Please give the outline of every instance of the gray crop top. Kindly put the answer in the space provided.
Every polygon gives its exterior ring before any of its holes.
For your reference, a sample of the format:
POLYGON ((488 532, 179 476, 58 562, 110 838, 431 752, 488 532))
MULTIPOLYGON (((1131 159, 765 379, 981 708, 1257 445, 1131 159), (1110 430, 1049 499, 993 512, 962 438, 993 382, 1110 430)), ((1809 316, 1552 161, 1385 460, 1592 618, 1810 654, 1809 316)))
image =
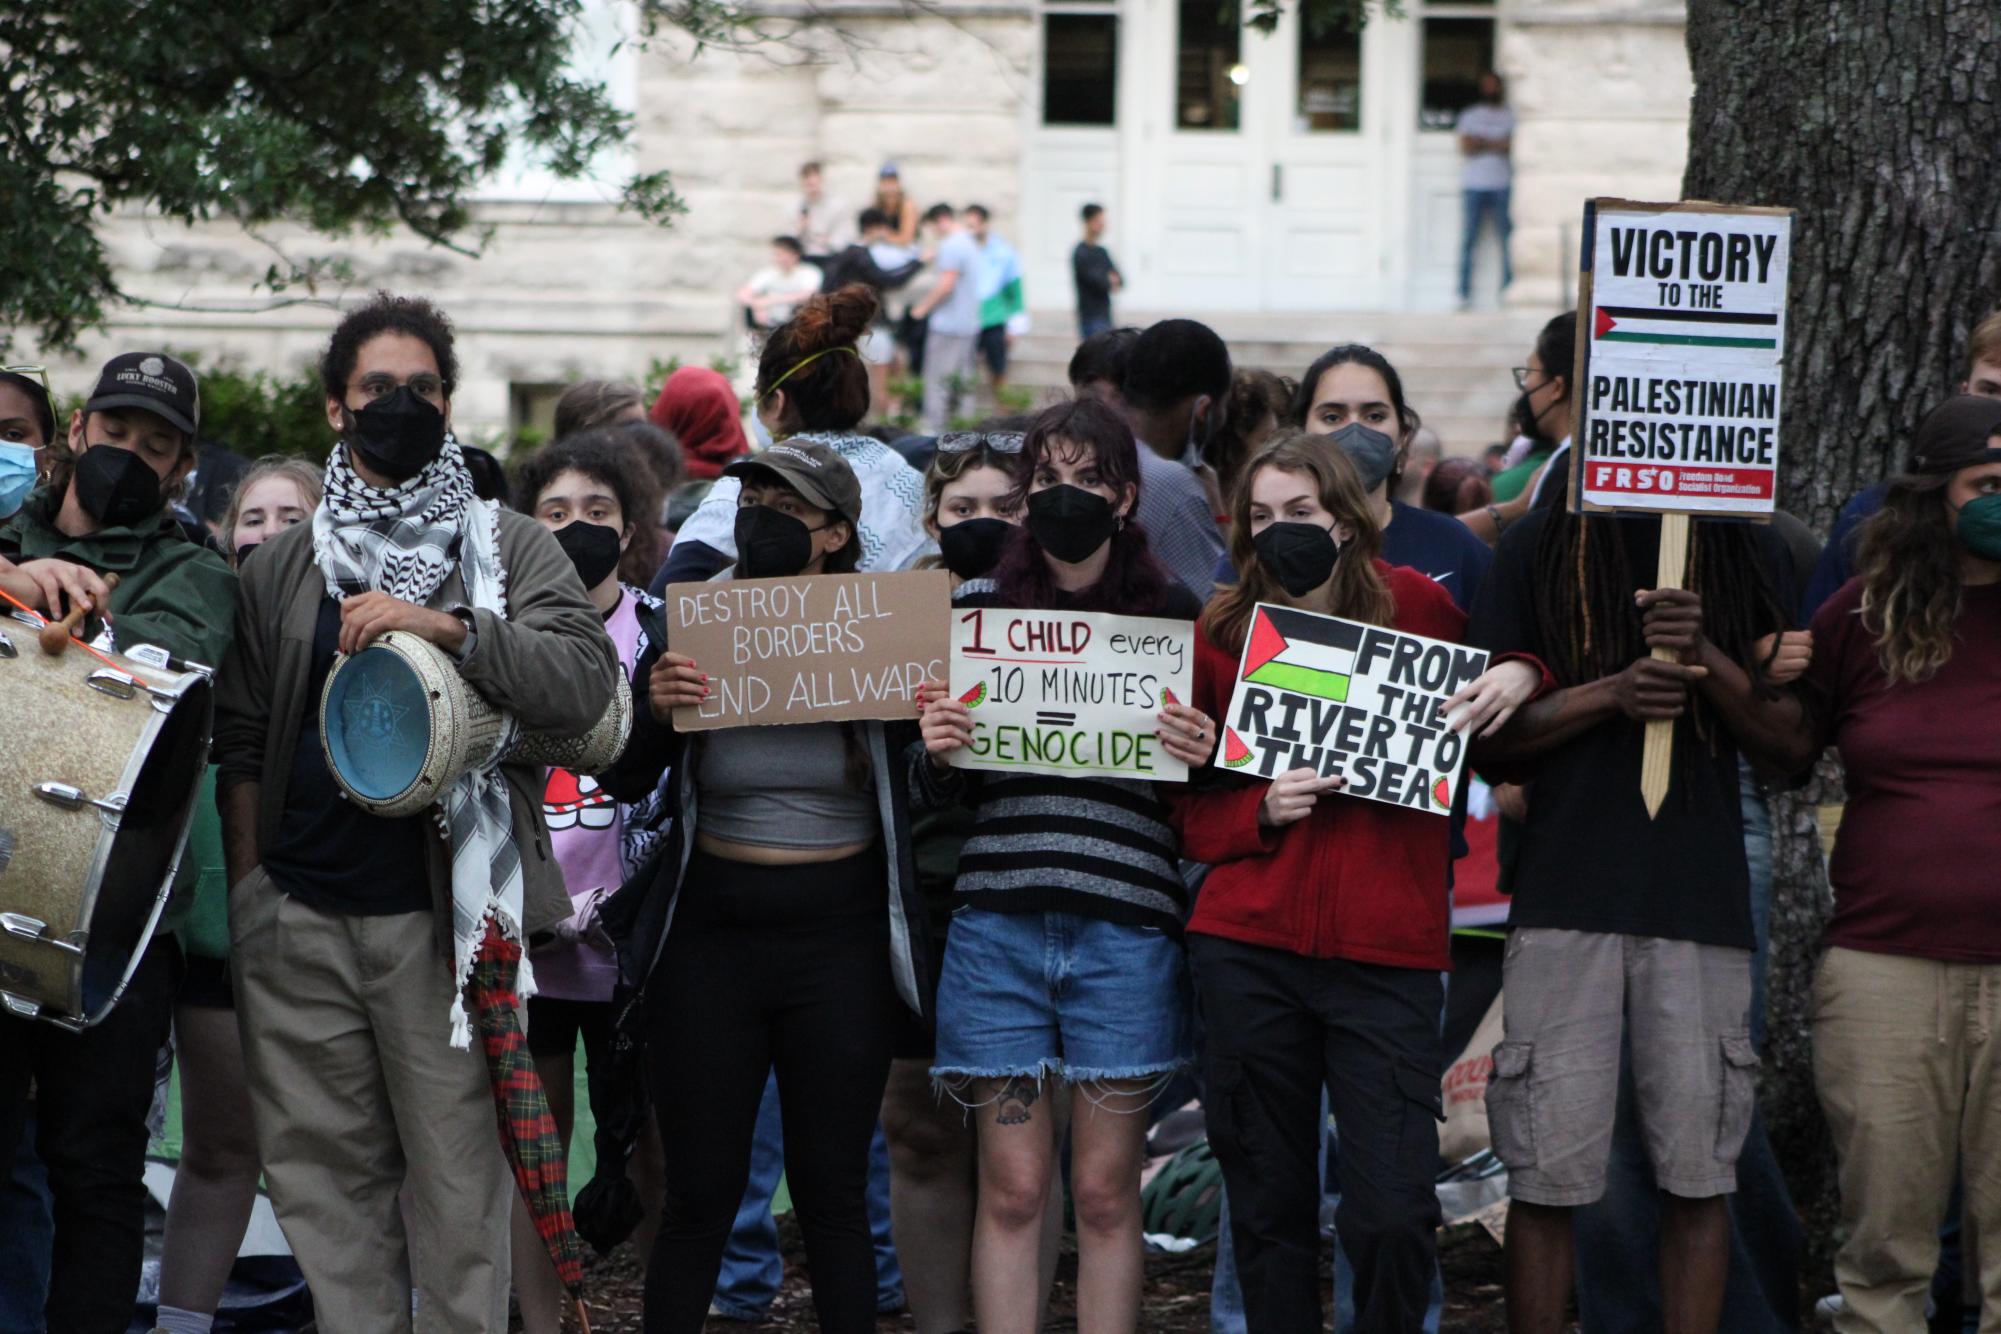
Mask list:
POLYGON ((856 791, 847 780, 847 754, 840 723, 736 727, 703 735, 698 770, 697 822, 700 830, 717 838, 755 846, 811 849, 872 842, 880 835, 880 821, 873 790, 856 791))

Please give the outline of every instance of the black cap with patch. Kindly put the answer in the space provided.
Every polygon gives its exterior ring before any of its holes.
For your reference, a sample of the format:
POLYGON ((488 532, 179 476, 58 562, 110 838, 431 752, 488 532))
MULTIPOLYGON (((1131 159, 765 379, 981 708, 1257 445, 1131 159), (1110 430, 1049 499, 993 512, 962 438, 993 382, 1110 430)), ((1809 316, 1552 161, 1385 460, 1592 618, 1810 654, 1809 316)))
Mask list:
POLYGON ((1913 442, 1911 471, 1921 474, 1951 473, 1967 467, 2001 461, 2001 449, 1994 446, 1995 437, 2001 436, 2001 400, 1975 395, 1957 395, 1934 408, 1921 422, 1913 442))
POLYGON ((199 433, 200 397, 197 378, 190 368, 178 360, 161 353, 140 352, 121 354, 106 362, 93 393, 85 405, 85 414, 117 408, 133 408, 151 412, 192 437, 199 433))

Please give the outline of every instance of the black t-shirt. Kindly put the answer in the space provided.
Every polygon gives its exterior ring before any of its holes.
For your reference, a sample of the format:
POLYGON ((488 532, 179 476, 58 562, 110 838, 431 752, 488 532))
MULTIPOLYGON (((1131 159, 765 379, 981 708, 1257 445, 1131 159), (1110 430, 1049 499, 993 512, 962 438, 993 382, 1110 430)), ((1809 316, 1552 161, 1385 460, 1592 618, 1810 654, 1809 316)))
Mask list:
MULTIPOLYGON (((1639 786, 1645 727, 1620 714, 1535 760, 1528 812, 1514 877, 1510 925, 1638 935, 1750 949, 1753 941, 1735 745, 1711 714, 1714 747, 1692 735, 1692 711, 1677 722, 1676 769, 1658 817, 1649 820, 1639 786)), ((1544 527, 1571 519, 1561 506, 1536 510, 1511 527, 1502 540, 1472 618, 1468 641, 1495 653, 1544 654, 1544 637, 1534 615, 1535 552, 1544 527)), ((1658 518, 1621 518, 1635 591, 1654 587, 1659 537, 1658 518)), ((1752 529, 1767 579, 1782 607, 1792 606, 1790 567, 1784 543, 1765 526, 1752 529)))
POLYGON ((1107 320, 1111 319, 1111 276, 1116 270, 1108 251, 1104 247, 1088 242, 1079 242, 1072 254, 1079 318, 1107 320))
POLYGON ((340 623, 339 603, 327 596, 321 603, 314 636, 309 706, 304 715, 293 755, 285 803, 276 840, 263 851, 263 867, 278 887, 321 911, 356 916, 392 915, 433 909, 428 874, 427 818, 422 815, 393 819, 371 815, 345 797, 331 776, 320 735, 320 699, 336 656, 340 623))

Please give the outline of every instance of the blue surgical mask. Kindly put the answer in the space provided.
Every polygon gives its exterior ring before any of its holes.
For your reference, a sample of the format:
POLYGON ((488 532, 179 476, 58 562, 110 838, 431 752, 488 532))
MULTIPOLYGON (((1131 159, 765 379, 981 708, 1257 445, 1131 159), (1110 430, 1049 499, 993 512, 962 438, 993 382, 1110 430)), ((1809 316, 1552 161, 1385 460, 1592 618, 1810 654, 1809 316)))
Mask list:
POLYGON ((9 517, 19 510, 36 483, 38 474, 37 459, 38 451, 33 447, 16 442, 0 441, 0 520, 9 517))

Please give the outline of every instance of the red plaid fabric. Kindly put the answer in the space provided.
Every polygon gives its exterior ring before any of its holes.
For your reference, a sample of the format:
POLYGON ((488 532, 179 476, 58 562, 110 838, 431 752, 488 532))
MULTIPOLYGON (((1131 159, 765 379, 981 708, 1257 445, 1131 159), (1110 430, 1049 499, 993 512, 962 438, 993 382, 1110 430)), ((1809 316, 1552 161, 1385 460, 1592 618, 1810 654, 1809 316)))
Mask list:
POLYGON ((498 1119, 500 1140, 537 1229, 552 1258, 558 1276, 573 1297, 582 1293, 583 1250, 570 1211, 566 1160, 560 1136, 527 1046, 517 1010, 516 986, 522 950, 518 943, 505 938, 490 919, 468 982, 466 998, 483 1045, 498 1119))

